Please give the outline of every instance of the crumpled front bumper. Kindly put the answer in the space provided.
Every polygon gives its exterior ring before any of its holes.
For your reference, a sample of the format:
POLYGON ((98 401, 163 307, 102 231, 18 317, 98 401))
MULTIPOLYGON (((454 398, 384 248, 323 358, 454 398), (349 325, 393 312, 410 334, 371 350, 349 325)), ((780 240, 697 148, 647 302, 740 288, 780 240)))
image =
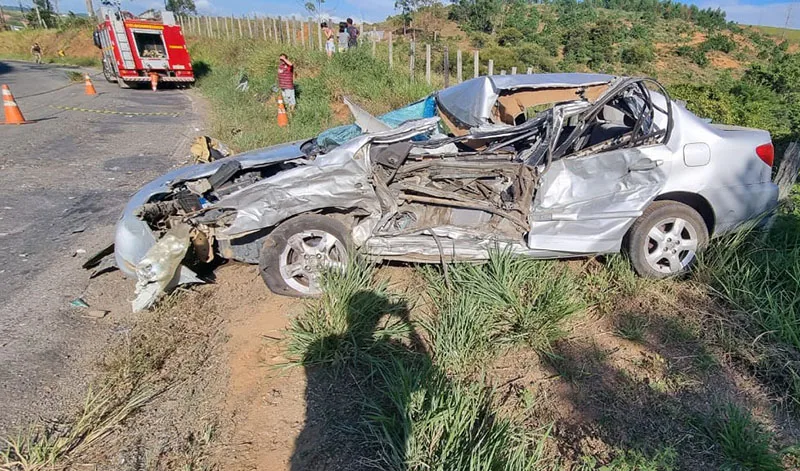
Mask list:
POLYGON ((145 255, 150 248, 156 243, 156 239, 146 223, 135 217, 132 212, 124 211, 116 226, 114 247, 115 247, 114 255, 117 267, 125 274, 132 277, 136 277, 136 265, 145 255))

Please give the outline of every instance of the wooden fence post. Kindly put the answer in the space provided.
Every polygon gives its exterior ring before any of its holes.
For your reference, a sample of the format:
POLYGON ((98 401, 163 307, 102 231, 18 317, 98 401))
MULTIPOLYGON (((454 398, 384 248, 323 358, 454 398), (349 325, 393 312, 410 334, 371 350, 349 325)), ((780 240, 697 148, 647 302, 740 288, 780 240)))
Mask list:
POLYGON ((506 70, 502 69, 500 73, 500 75, 506 75, 506 70))
MULTIPOLYGON (((318 34, 317 33, 318 42, 320 46, 320 51, 325 51, 325 43, 322 34, 322 29, 320 25, 321 24, 316 24, 316 26, 318 34)), ((329 29, 331 26, 329 23, 328 25, 329 29)))
POLYGON ((463 64, 462 63, 462 51, 458 48, 457 53, 456 78, 458 83, 461 83, 463 81, 462 68, 463 64))
POLYGON ((210 21, 210 17, 206 16, 205 19, 206 27, 206 31, 209 37, 212 37, 212 34, 210 21))
POLYGON ((479 75, 479 51, 475 49, 474 54, 474 76, 476 79, 479 75))
MULTIPOLYGON (((312 17, 308 17, 308 45, 310 50, 314 49, 313 41, 313 37, 312 33, 314 25, 313 19, 312 17)), ((321 30, 317 24, 316 29, 321 30)))
POLYGON ((216 16, 215 18, 215 22, 216 36, 221 38, 221 31, 219 23, 219 16, 216 16))
POLYGON ((426 43, 426 67, 425 71, 426 75, 426 82, 429 86, 431 83, 431 69, 430 65, 431 59, 431 52, 430 45, 426 43))
POLYGON ((262 16, 261 21, 261 26, 263 38, 264 42, 268 40, 268 33, 266 27, 265 19, 262 16))
POLYGON ((527 74, 531 74, 533 73, 533 69, 532 67, 528 67, 526 72, 527 74))
POLYGON ((447 45, 444 46, 443 67, 443 74, 444 80, 443 87, 445 88, 449 87, 450 68, 449 65, 449 49, 447 45))
POLYGON ((388 34, 388 56, 389 68, 392 69, 393 67, 393 38, 391 30, 388 34))
POLYGON ((493 75, 494 69, 494 63, 492 59, 489 59, 488 64, 488 75, 493 75))
POLYGON ((230 39, 230 31, 227 19, 225 16, 223 20, 225 28, 226 38, 230 39))
POLYGON ((250 17, 247 18, 247 22, 248 28, 249 36, 252 40, 253 36, 252 23, 250 17))
POLYGON ((276 18, 271 18, 271 21, 276 43, 280 43, 282 41, 281 40, 278 28, 278 22, 280 21, 280 17, 276 18))
POLYGON ((286 44, 291 44, 292 39, 290 29, 289 18, 287 17, 284 22, 285 23, 286 37, 286 41, 285 39, 286 44))
POLYGON ((241 17, 237 18, 237 19, 239 35, 239 39, 243 37, 243 31, 241 21, 241 17))
POLYGON ((409 67, 409 69, 410 75, 412 83, 414 81, 415 57, 415 42, 412 40, 410 43, 409 67))
POLYGON ((511 70, 511 74, 513 75, 517 74, 517 67, 512 67, 511 70))

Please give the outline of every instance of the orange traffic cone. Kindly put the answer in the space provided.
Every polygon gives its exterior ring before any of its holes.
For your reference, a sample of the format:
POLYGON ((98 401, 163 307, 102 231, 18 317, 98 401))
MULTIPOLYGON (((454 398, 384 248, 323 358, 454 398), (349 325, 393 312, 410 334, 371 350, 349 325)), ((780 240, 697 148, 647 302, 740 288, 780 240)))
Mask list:
POLYGON ((25 124, 30 122, 25 120, 8 86, 4 84, 2 86, 2 95, 5 118, 5 124, 25 124))
POLYGON ((96 95, 97 93, 90 78, 88 73, 86 73, 85 76, 85 94, 88 95, 96 95))
POLYGON ((289 123, 288 118, 282 97, 279 93, 277 101, 278 107, 277 124, 281 127, 286 127, 289 123))
POLYGON ((151 87, 154 92, 157 91, 157 88, 159 80, 159 74, 155 72, 151 72, 150 75, 151 87))

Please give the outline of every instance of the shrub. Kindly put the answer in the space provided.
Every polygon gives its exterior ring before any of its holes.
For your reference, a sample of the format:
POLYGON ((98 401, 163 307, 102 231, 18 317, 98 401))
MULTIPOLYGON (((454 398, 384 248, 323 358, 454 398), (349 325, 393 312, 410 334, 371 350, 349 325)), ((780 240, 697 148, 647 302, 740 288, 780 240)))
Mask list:
POLYGON ((736 43, 729 36, 722 34, 714 34, 706 39, 702 45, 702 47, 705 51, 716 50, 726 53, 732 52, 736 47, 736 43))
POLYGON ((502 46, 515 46, 524 39, 523 34, 516 28, 510 27, 506 27, 498 32, 498 44, 502 46))
POLYGON ((517 60, 521 65, 533 67, 535 71, 551 72, 555 72, 557 69, 555 58, 550 55, 543 47, 537 44, 526 43, 514 49, 517 56, 517 60))
POLYGON ((642 43, 639 43, 623 48, 621 52, 621 59, 623 63, 633 65, 641 65, 652 61, 655 57, 652 47, 642 43))
POLYGON ((675 49, 675 53, 679 56, 683 57, 687 57, 691 58, 695 50, 694 48, 688 45, 681 45, 675 49))

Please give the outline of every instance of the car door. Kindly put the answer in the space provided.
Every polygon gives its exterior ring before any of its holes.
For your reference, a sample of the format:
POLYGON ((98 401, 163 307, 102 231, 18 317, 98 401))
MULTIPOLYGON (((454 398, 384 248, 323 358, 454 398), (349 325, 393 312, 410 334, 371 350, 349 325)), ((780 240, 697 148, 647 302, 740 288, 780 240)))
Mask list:
POLYGON ((533 200, 530 218, 531 229, 527 238, 528 248, 540 251, 581 254, 614 252, 619 251, 623 236, 636 219, 661 191, 665 184, 671 152, 663 143, 650 146, 626 148, 580 157, 566 157, 553 162, 542 176, 539 188, 533 200))

